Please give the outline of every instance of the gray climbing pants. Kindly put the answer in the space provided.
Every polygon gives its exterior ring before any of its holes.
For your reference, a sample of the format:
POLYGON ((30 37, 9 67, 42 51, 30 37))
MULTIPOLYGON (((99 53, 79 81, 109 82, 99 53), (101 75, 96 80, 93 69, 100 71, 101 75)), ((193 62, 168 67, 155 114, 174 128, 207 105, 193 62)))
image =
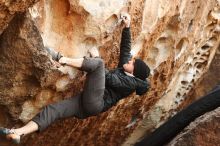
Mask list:
POLYGON ((42 111, 35 116, 32 120, 33 121, 38 124, 40 132, 47 128, 50 124, 54 122, 55 120, 64 118, 73 117, 81 118, 82 119, 87 117, 96 115, 102 111, 104 106, 104 101, 103 99, 105 87, 105 69, 104 64, 102 59, 98 58, 85 58, 82 65, 81 70, 86 71, 87 75, 85 85, 82 93, 78 95, 65 100, 61 101, 57 103, 48 105, 42 109, 42 111))

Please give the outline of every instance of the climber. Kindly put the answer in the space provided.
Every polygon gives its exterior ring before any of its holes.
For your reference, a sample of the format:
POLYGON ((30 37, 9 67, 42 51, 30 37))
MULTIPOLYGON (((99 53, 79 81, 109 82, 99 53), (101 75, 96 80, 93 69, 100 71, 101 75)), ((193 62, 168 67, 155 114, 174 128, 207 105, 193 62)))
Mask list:
POLYGON ((37 131, 40 132, 47 128, 51 123, 58 119, 72 117, 76 117, 82 119, 86 118, 90 116, 94 116, 106 111, 113 106, 120 100, 126 97, 132 93, 132 92, 136 91, 136 94, 141 95, 147 92, 150 86, 146 78, 150 75, 150 70, 148 66, 140 59, 133 59, 130 53, 131 49, 130 19, 130 14, 124 14, 122 20, 123 18, 123 28, 121 41, 120 48, 120 57, 118 66, 116 69, 109 71, 105 68, 103 60, 99 56, 98 50, 93 48, 89 50, 91 57, 87 57, 75 59, 64 57, 59 53, 56 52, 49 48, 48 51, 51 55, 53 59, 58 61, 62 65, 67 65, 78 69, 87 72, 86 80, 85 85, 82 92, 78 95, 54 104, 50 104, 43 108, 41 112, 36 115, 33 119, 24 126, 20 128, 14 129, 0 128, 0 134, 6 136, 7 139, 11 140, 16 143, 20 143, 21 136, 37 131))

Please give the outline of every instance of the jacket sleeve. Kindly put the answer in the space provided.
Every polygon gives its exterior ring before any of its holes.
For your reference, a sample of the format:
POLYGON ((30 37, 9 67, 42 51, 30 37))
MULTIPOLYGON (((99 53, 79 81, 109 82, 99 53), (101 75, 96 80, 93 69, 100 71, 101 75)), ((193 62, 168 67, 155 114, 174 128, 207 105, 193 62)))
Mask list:
POLYGON ((118 67, 122 67, 123 65, 124 64, 128 62, 131 58, 132 57, 130 52, 131 50, 131 39, 130 28, 124 28, 122 32, 121 42, 120 47, 120 55, 118 67))
POLYGON ((139 80, 137 83, 136 88, 136 94, 138 95, 142 95, 148 91, 150 87, 150 83, 146 80, 146 81, 139 80))

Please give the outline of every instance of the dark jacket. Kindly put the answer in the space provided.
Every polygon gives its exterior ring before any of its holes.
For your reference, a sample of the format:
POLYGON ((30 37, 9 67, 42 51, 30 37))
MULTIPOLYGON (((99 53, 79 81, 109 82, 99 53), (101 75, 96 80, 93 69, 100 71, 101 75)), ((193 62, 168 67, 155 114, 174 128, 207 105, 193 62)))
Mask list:
POLYGON ((148 82, 135 77, 132 77, 125 74, 123 68, 123 64, 127 63, 131 58, 132 57, 130 53, 131 49, 131 39, 130 28, 124 28, 122 32, 122 35, 120 47, 120 58, 118 66, 116 69, 110 71, 106 71, 106 76, 105 74, 106 79, 106 83, 104 97, 104 107, 103 111, 105 111, 116 104, 119 100, 124 98, 126 97, 135 91, 136 91, 136 94, 141 95, 147 92, 150 86, 148 82))

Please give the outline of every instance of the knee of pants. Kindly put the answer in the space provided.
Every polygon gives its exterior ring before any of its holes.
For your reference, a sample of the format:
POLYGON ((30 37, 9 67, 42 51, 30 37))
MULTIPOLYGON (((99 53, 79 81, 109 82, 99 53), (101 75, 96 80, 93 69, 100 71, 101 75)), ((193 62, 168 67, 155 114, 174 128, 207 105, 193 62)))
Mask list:
POLYGON ((61 117, 62 116, 61 112, 62 114, 63 108, 60 106, 58 106, 58 102, 57 104, 50 104, 44 107, 43 110, 44 116, 50 116, 48 118, 55 120, 61 117))
POLYGON ((81 68, 81 70, 87 71, 88 72, 92 72, 96 70, 102 70, 100 69, 104 68, 104 61, 100 58, 85 58, 83 62, 83 64, 81 68))
POLYGON ((103 107, 102 105, 96 105, 92 104, 94 105, 90 104, 92 105, 84 105, 83 107, 83 111, 87 114, 91 116, 96 115, 100 113, 102 111, 103 107))
POLYGON ((104 69, 104 63, 103 59, 99 58, 94 58, 97 62, 97 69, 99 67, 103 67, 104 69))

